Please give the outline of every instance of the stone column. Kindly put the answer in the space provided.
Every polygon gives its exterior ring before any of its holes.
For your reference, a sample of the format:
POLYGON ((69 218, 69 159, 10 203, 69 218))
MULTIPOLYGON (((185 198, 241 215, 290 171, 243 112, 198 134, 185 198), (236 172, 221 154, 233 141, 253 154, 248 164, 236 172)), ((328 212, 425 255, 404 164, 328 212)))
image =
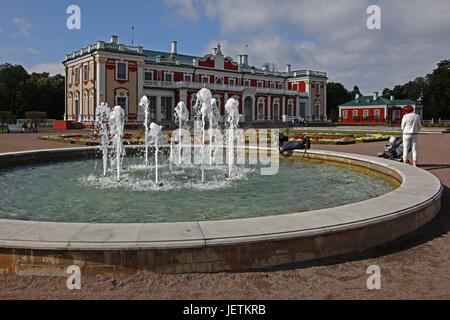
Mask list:
POLYGON ((267 117, 266 115, 267 120, 272 120, 272 98, 269 94, 267 104, 267 117))
POLYGON ((105 86, 106 78, 105 80, 106 74, 106 67, 105 69, 106 59, 104 58, 97 58, 96 82, 96 103, 98 107, 102 102, 107 102, 106 99, 106 90, 105 86))
POLYGON ((324 120, 326 121, 328 120, 327 109, 327 84, 325 81, 324 86, 324 93, 323 91, 324 97, 324 120))

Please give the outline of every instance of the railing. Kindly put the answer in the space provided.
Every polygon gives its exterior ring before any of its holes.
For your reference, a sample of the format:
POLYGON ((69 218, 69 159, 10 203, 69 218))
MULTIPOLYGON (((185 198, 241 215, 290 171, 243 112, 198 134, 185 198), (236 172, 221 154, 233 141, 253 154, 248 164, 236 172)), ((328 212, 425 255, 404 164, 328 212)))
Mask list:
POLYGON ((269 94, 290 95, 300 96, 307 97, 307 93, 303 93, 291 90, 271 88, 248 87, 242 86, 237 86, 221 84, 216 84, 193 82, 175 82, 153 81, 145 81, 145 86, 160 88, 177 89, 186 88, 199 90, 203 88, 207 88, 214 91, 223 91, 238 92, 242 92, 247 89, 255 89, 257 93, 269 94))

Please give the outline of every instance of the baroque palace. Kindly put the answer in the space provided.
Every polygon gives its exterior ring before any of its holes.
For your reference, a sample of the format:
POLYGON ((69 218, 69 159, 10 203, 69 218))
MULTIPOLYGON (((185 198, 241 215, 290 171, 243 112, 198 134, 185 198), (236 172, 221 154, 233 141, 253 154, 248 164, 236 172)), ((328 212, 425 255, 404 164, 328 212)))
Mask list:
POLYGON ((223 55, 220 44, 208 55, 201 57, 179 54, 177 48, 177 42, 172 42, 170 52, 162 52, 146 50, 140 46, 129 46, 119 43, 117 36, 112 36, 110 42, 101 41, 66 55, 64 63, 66 71, 66 93, 65 120, 80 122, 87 125, 95 120, 96 106, 105 101, 110 106, 121 105, 127 113, 127 123, 136 123, 138 116, 138 104, 141 97, 146 94, 150 101, 151 120, 164 124, 172 123, 174 108, 179 101, 184 101, 190 112, 196 101, 196 93, 205 86, 211 90, 218 103, 222 116, 224 115, 224 105, 228 98, 235 97, 240 103, 241 122, 281 122, 306 120, 312 122, 327 122, 327 101, 326 97, 327 75, 323 72, 304 70, 291 70, 291 66, 287 64, 284 72, 275 71, 268 64, 260 68, 249 65, 249 58, 247 54, 239 55, 237 61, 223 55))

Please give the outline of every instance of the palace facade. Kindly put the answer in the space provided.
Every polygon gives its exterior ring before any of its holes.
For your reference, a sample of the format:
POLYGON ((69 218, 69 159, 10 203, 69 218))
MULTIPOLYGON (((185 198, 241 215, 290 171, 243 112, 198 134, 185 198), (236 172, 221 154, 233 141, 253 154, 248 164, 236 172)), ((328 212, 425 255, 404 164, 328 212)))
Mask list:
POLYGON ((105 101, 110 106, 120 105, 125 109, 128 123, 136 122, 138 117, 138 104, 142 96, 146 95, 150 101, 151 120, 165 124, 173 121, 174 108, 179 101, 184 101, 191 112, 196 100, 196 93, 202 88, 206 87, 210 89, 217 101, 223 117, 225 104, 228 98, 235 97, 240 103, 241 122, 274 122, 302 120, 313 122, 327 122, 327 101, 326 97, 327 75, 323 72, 304 70, 293 71, 288 64, 284 72, 275 71, 268 64, 260 69, 250 65, 248 54, 239 55, 237 61, 223 55, 220 44, 213 48, 212 53, 202 57, 191 56, 178 53, 177 42, 172 42, 170 52, 163 52, 147 50, 140 46, 128 46, 119 43, 117 36, 112 36, 110 42, 101 41, 66 55, 64 63, 66 71, 66 93, 65 120, 89 124, 95 120, 96 106, 105 101))

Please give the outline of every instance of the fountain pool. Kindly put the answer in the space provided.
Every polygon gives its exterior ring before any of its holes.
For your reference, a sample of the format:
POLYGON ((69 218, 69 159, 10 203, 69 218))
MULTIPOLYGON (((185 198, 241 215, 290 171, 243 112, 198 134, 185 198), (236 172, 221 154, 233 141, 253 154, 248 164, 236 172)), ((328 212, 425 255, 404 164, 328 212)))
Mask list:
POLYGON ((0 204, 0 219, 30 220, 35 221, 107 223, 142 223, 199 221, 245 218, 309 211, 353 203, 377 197, 392 191, 394 187, 385 180, 350 169, 322 163, 310 163, 287 159, 281 160, 279 173, 274 176, 262 176, 256 168, 247 166, 237 169, 238 175, 235 179, 224 179, 228 172, 228 165, 216 166, 205 170, 206 182, 202 183, 201 173, 195 166, 175 167, 170 171, 167 159, 162 159, 158 178, 165 183, 161 186, 155 183, 154 162, 150 162, 149 166, 142 166, 140 158, 123 158, 121 182, 117 182, 115 174, 104 175, 101 159, 94 159, 56 163, 37 166, 26 166, 11 170, 0 171, 0 190, 2 190, 2 200, 0 204))

